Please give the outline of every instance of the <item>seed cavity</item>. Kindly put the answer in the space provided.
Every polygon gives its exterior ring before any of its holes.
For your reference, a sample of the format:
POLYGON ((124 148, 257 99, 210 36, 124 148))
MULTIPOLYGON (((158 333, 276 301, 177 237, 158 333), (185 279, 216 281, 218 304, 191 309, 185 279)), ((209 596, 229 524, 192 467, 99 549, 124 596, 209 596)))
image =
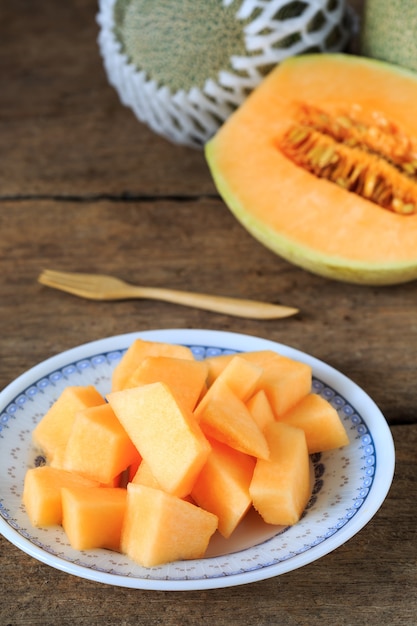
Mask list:
POLYGON ((417 213, 417 143, 403 133, 380 113, 374 112, 370 119, 365 119, 359 106, 335 115, 303 103, 299 108, 296 122, 290 126, 278 142, 278 147, 284 155, 296 164, 318 177, 323 178, 386 209, 405 216, 417 213))

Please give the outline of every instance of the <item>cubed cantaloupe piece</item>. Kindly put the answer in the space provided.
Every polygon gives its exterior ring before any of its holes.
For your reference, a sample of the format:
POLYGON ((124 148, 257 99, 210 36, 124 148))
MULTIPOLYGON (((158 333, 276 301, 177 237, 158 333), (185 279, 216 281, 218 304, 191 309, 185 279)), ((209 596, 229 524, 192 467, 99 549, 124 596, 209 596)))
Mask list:
POLYGON ((335 408, 324 398, 312 392, 306 396, 294 407, 286 413, 279 417, 279 421, 295 426, 304 430, 306 437, 308 449, 310 454, 337 448, 349 444, 349 439, 344 426, 335 408))
POLYGON ((260 389, 246 401, 246 405, 255 421, 263 432, 266 425, 275 421, 275 416, 264 390, 260 389))
POLYGON ((270 350, 262 350, 260 351, 252 351, 233 354, 224 354, 208 357, 205 360, 209 368, 207 380, 209 386, 213 383, 216 378, 218 378, 221 373, 232 359, 236 356, 238 356, 262 368, 265 363, 276 356, 276 353, 270 350))
POLYGON ((252 505, 252 500, 248 490, 252 477, 256 461, 253 457, 238 451, 212 439, 211 443, 212 449, 208 458, 194 485, 191 494, 196 503, 204 509, 213 513, 218 517, 218 530, 226 539, 230 536, 252 505))
POLYGON ((178 560, 198 559, 204 556, 211 537, 217 529, 217 516, 189 502, 158 489, 138 484, 130 483, 127 487, 127 505, 124 523, 122 531, 121 550, 136 562, 145 567, 150 567, 178 560))
POLYGON ((143 359, 149 356, 169 356, 173 357, 193 360, 194 356, 190 348, 181 345, 145 340, 137 338, 129 347, 113 371, 112 378, 112 391, 118 391, 123 389, 126 382, 133 372, 139 365, 143 359))
MULTIPOLYGON (((141 484, 145 486, 152 487, 156 489, 162 489, 158 482, 153 475, 149 466, 143 459, 138 469, 131 482, 138 484, 141 484)), ((194 503, 194 501, 190 494, 183 497, 183 499, 194 503)))
POLYGON ((263 373, 259 381, 258 388, 264 390, 276 418, 281 416, 303 399, 307 394, 311 392, 312 384, 312 370, 310 366, 306 364, 275 353, 273 358, 265 359, 262 366, 263 373))
POLYGON ((131 482, 155 488, 161 488, 158 482, 155 478, 148 463, 143 459, 131 481, 131 482))
POLYGON ((138 452, 110 405, 106 403, 99 406, 84 409, 76 414, 68 440, 63 460, 63 468, 81 474, 105 484, 109 483, 137 459, 138 452))
POLYGON ((204 361, 208 366, 207 381, 209 387, 220 374, 226 366, 235 355, 236 354, 223 354, 205 358, 204 361))
POLYGON ((125 472, 125 480, 126 480, 125 484, 126 484, 131 481, 136 474, 140 465, 142 461, 142 458, 138 450, 136 448, 136 457, 125 472))
POLYGON ((219 380, 221 384, 226 383, 232 390, 242 401, 246 401, 253 393, 260 378, 263 372, 261 368, 256 364, 250 362, 246 359, 239 355, 234 355, 214 382, 212 386, 216 385, 219 380))
POLYGON ((124 384, 124 388, 129 388, 157 382, 163 382, 168 386, 178 401, 184 404, 189 410, 193 411, 200 397, 205 389, 208 369, 208 365, 203 361, 164 356, 150 356, 145 358, 133 372, 124 384))
POLYGON ((307 504, 311 494, 310 463, 306 439, 303 430, 280 422, 268 424, 264 432, 267 439, 270 451, 270 460, 257 460, 249 490, 254 506, 266 523, 277 525, 292 525, 298 522, 307 504))
POLYGON ((152 473, 163 489, 180 497, 189 494, 197 476, 206 461, 210 451, 210 446, 192 412, 179 404, 167 385, 159 382, 111 393, 106 397, 143 459, 148 463, 152 473))
POLYGON ((89 488, 100 486, 97 482, 74 473, 44 465, 34 468, 30 468, 25 475, 23 494, 23 503, 32 525, 36 527, 58 525, 62 523, 62 514, 61 487, 83 486, 89 488))
POLYGON ((104 404, 105 400, 92 384, 87 386, 72 386, 66 387, 35 428, 32 435, 34 443, 43 451, 49 461, 52 460, 56 451, 62 456, 72 428, 76 413, 85 408, 104 404))
POLYGON ((105 488, 101 487, 89 488, 81 486, 73 486, 71 487, 63 487, 61 491, 62 503, 62 525, 72 547, 77 550, 88 550, 98 548, 103 548, 120 551, 121 532, 126 510, 127 491, 123 488, 105 488))
POLYGON ((195 415, 199 418, 211 397, 217 393, 217 388, 226 385, 234 392, 234 394, 244 402, 251 396, 255 389, 262 374, 262 369, 256 365, 251 363, 239 355, 231 355, 224 368, 219 374, 217 378, 214 379, 204 395, 194 410, 195 415))
POLYGON ((265 459, 269 457, 269 449, 265 438, 246 405, 227 384, 218 378, 206 395, 210 393, 207 402, 204 398, 200 404, 204 404, 199 416, 199 422, 202 430, 209 437, 226 444, 235 449, 253 456, 265 459))

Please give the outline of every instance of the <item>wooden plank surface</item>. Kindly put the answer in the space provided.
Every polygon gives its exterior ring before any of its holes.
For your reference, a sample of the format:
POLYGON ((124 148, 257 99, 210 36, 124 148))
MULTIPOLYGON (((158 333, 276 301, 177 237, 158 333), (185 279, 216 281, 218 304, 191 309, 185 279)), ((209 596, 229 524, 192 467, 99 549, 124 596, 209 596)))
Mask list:
MULTIPOLYGON (((216 192, 201 152, 173 145, 154 134, 122 106, 106 78, 97 47, 96 1, 84 0, 57 3, 4 0, 0 6, 0 152, 3 161, 0 170, 0 389, 40 361, 84 342, 126 332, 156 328, 202 328, 240 332, 288 344, 324 360, 358 383, 378 404, 390 424, 396 447, 396 473, 389 496, 372 521, 346 544, 317 562, 279 577, 241 587, 181 593, 132 590, 82 580, 44 565, 0 537, 0 625, 40 624, 141 624, 145 625, 240 624, 295 626, 417 625, 416 568, 416 465, 417 423, 415 374, 417 367, 416 283, 386 288, 364 287, 331 282, 293 267, 261 246, 236 222, 216 192), (40 286, 35 279, 43 268, 112 273, 133 282, 271 301, 300 307, 298 317, 268 322, 234 318, 164 303, 145 301, 101 303, 86 301, 40 286)), ((359 11, 363 2, 352 3, 359 11)))

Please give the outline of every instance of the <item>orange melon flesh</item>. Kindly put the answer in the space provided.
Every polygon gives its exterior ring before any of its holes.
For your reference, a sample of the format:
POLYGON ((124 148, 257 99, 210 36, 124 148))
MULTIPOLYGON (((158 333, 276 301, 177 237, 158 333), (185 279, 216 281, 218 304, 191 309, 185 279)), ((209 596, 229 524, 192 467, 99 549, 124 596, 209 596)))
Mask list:
MULTIPOLYGON (((215 379, 219 377, 222 372, 225 368, 236 355, 232 354, 224 354, 206 358, 205 361, 209 367, 207 381, 209 386, 213 383, 215 379)), ((277 355, 273 350, 261 350, 259 351, 252 351, 239 353, 238 356, 247 360, 262 368, 267 363, 277 355)))
POLYGON ((131 481, 136 474, 140 465, 142 461, 142 458, 137 449, 135 445, 136 451, 136 456, 134 460, 129 466, 127 470, 125 472, 125 476, 126 484, 131 481))
POLYGON ((296 404, 311 391, 312 381, 312 370, 310 366, 287 357, 274 353, 274 357, 263 364, 263 373, 258 384, 259 389, 264 390, 270 405, 276 417, 285 413, 296 404))
POLYGON ((230 360, 225 361, 225 365, 211 384, 195 408, 194 414, 199 421, 206 407, 210 402, 211 398, 216 396, 226 384, 235 396, 244 402, 252 395, 262 374, 262 369, 256 365, 251 363, 241 355, 231 355, 230 360))
POLYGON ((107 397, 111 406, 144 460, 149 464, 151 471, 163 489, 180 497, 187 495, 190 491, 198 474, 206 461, 210 450, 210 446, 192 413, 178 403, 169 388, 163 383, 153 383, 143 386, 110 393, 107 397))
POLYGON ((122 535, 121 545, 122 551, 136 562, 145 567, 151 567, 178 560, 203 558, 210 539, 217 527, 217 516, 191 503, 178 498, 163 491, 142 485, 130 483, 127 488, 128 495, 126 512, 122 535))
POLYGON ((77 413, 68 440, 63 461, 63 468, 81 474, 105 484, 109 483, 131 464, 137 460, 137 450, 110 405, 106 403, 96 407, 91 407, 77 413))
POLYGON ((26 473, 25 477, 23 495, 23 503, 32 525, 38 527, 54 525, 58 525, 62 523, 62 512, 61 489, 63 487, 85 486, 89 489, 98 486, 97 482, 68 471, 55 468, 46 465, 29 469, 26 473))
POLYGON ((106 402, 92 384, 87 386, 72 386, 65 388, 59 397, 54 403, 35 428, 32 435, 35 445, 39 446, 50 462, 53 458, 56 452, 61 460, 72 428, 76 413, 84 408, 100 405, 106 402))
POLYGON ((207 384, 209 388, 231 360, 236 355, 230 354, 224 354, 211 357, 207 357, 204 361, 208 365, 207 384))
POLYGON ((309 454, 320 452, 344 446, 349 444, 349 438, 342 422, 335 408, 326 400, 317 394, 311 393, 302 400, 286 414, 280 416, 279 421, 302 429, 305 432, 309 454))
POLYGON ((159 489, 161 488, 158 482, 155 478, 148 463, 143 459, 131 481, 132 483, 139 484, 159 489))
POLYGON ((204 406, 199 414, 199 422, 202 430, 206 436, 226 444, 235 449, 253 456, 266 459, 269 455, 268 445, 262 432, 250 413, 245 404, 226 383, 217 379, 217 384, 212 386, 209 399, 205 403, 206 395, 203 399, 204 406))
MULTIPOLYGON (((157 489, 162 489, 158 482, 153 475, 149 466, 143 459, 135 474, 130 482, 135 484, 139 484, 157 489)), ((187 501, 195 503, 193 499, 190 494, 188 494, 182 498, 187 501)))
POLYGON ((122 390, 126 382, 133 372, 139 366, 143 359, 149 356, 168 356, 186 359, 195 359, 190 348, 184 346, 162 342, 149 341, 141 339, 136 339, 130 346, 122 358, 113 371, 112 378, 112 391, 122 390))
POLYGON ((198 415, 207 400, 212 386, 214 386, 217 379, 223 379, 229 369, 233 371, 231 366, 235 359, 243 360, 248 362, 248 366, 252 365, 260 375, 257 382, 253 377, 253 387, 245 389, 245 393, 239 392, 240 378, 245 372, 242 367, 242 374, 237 374, 233 388, 241 398, 248 398, 255 392, 262 390, 266 395, 274 414, 279 415, 287 411, 310 392, 312 380, 311 367, 305 364, 279 354, 271 350, 256 351, 240 353, 237 357, 233 355, 222 355, 207 359, 209 367, 208 381, 210 386, 208 392, 194 413, 198 415))
POLYGON ((249 492, 249 488, 255 465, 255 458, 232 449, 228 446, 212 440, 211 442, 212 449, 205 465, 199 475, 195 483, 191 494, 196 503, 204 509, 213 513, 218 517, 218 530, 226 538, 230 536, 252 505, 252 500, 249 492))
POLYGON ((246 403, 246 405, 250 412, 254 420, 263 432, 267 425, 275 421, 275 416, 264 390, 261 389, 253 395, 246 403))
POLYGON ((226 122, 206 147, 206 157, 219 192, 235 216, 255 238, 285 259, 315 273, 334 279, 365 284, 390 284, 403 282, 417 278, 417 214, 403 216, 387 210, 297 166, 277 148, 277 141, 293 123, 295 113, 302 101, 336 115, 342 110, 361 110, 370 117, 377 115, 398 124, 400 130, 413 139, 417 140, 417 120, 412 103, 417 102, 417 74, 378 61, 342 54, 312 54, 296 56, 284 61, 273 71, 226 122))
POLYGON ((250 363, 243 355, 234 355, 227 363, 216 379, 212 384, 207 393, 209 396, 211 388, 215 387, 216 382, 220 381, 219 384, 225 384, 243 401, 247 400, 252 394, 262 374, 262 369, 254 363, 250 363))
POLYGON ((144 359, 128 378, 124 385, 124 389, 157 382, 163 382, 168 386, 179 402, 180 402, 192 411, 204 390, 208 371, 208 366, 204 361, 200 361, 163 356, 151 356, 144 359))
POLYGON ((126 489, 114 488, 87 488, 82 486, 61 488, 63 515, 62 524, 71 545, 75 550, 87 550, 99 548, 104 548, 116 551, 120 551, 121 532, 125 514, 127 495, 126 489))
POLYGON ((218 388, 227 385, 240 400, 244 401, 250 397, 256 388, 256 386, 262 374, 262 369, 256 365, 251 363, 241 355, 231 355, 231 358, 225 362, 225 366, 211 383, 202 399, 195 409, 194 414, 199 418, 210 398, 216 394, 218 388))
POLYGON ((280 422, 276 422, 267 426, 265 433, 270 450, 270 460, 257 460, 249 490, 255 507, 266 523, 285 526, 294 524, 298 522, 309 500, 311 491, 310 480, 310 465, 305 433, 300 429, 280 422))

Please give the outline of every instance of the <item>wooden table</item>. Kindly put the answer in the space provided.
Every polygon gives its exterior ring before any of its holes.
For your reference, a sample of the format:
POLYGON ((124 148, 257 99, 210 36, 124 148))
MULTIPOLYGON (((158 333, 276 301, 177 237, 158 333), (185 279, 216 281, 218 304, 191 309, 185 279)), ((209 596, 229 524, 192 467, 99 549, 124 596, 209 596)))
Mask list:
POLYGON ((245 586, 183 593, 126 589, 87 581, 42 564, 0 537, 1 624, 161 624, 168 625, 205 624, 278 624, 282 626, 383 624, 411 626, 417 623, 416 521, 417 363, 416 283, 384 288, 356 286, 329 281, 293 267, 262 247, 236 222, 216 192, 201 152, 170 144, 139 123, 121 103, 106 79, 97 47, 96 1, 34 2, 3 0, 0 10, 0 156, 0 389, 42 360, 81 343, 121 333, 158 328, 200 328, 236 331, 285 343, 322 359, 358 383, 378 403, 390 426, 396 445, 396 473, 388 498, 370 523, 346 544, 316 562, 281 576, 245 586), (299 317, 266 322, 237 318, 152 301, 108 303, 85 301, 38 285, 37 276, 43 268, 111 273, 134 282, 280 302, 300 308, 299 317))

